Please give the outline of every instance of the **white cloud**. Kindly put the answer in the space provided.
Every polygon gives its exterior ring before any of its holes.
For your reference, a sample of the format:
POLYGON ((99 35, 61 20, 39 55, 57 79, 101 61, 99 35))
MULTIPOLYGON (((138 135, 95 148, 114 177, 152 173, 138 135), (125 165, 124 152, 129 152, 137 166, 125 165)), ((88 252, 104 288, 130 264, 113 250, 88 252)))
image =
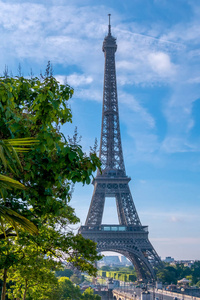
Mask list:
POLYGON ((165 40, 165 41, 159 38, 137 33, 135 32, 140 30, 139 26, 132 26, 132 33, 131 31, 119 29, 121 24, 115 30, 119 41, 117 55, 116 53, 117 61, 117 68, 119 68, 119 83, 123 85, 128 84, 152 85, 161 83, 162 84, 169 84, 172 80, 176 73, 177 66, 175 62, 173 64, 171 61, 171 56, 178 53, 184 49, 182 45, 165 40))
POLYGON ((94 89, 91 91, 90 89, 78 88, 78 89, 76 88, 74 93, 74 97, 80 99, 82 99, 82 101, 88 100, 102 103, 102 93, 98 92, 100 91, 96 89, 94 89))
POLYGON ((93 82, 93 78, 90 76, 81 75, 77 74, 72 74, 67 77, 67 80, 70 85, 74 87, 82 85, 87 85, 93 82))
POLYGON ((183 220, 183 219, 179 217, 172 215, 170 218, 170 222, 175 223, 184 221, 183 220))
POLYGON ((193 77, 188 79, 188 83, 192 83, 191 84, 195 83, 200 84, 200 76, 196 77, 193 77))
POLYGON ((198 151, 198 148, 194 145, 188 143, 186 138, 182 137, 174 136, 172 133, 171 135, 166 137, 162 144, 161 149, 163 151, 167 153, 175 153, 179 152, 180 153, 189 152, 193 152, 198 151))
MULTIPOLYGON (((54 63, 63 63, 67 65, 74 64, 79 65, 83 72, 89 69, 97 74, 101 66, 99 63, 99 57, 103 57, 101 50, 102 38, 105 34, 107 30, 104 15, 106 7, 98 5, 90 7, 85 6, 67 5, 62 1, 58 4, 46 6, 42 4, 36 4, 25 2, 21 4, 7 3, 0 1, 0 22, 6 32, 6 37, 2 39, 4 48, 6 42, 7 53, 5 53, 5 58, 8 57, 9 49, 14 51, 15 55, 20 59, 30 58, 37 62, 50 60, 54 63), (101 19, 98 15, 102 15, 101 19)), ((122 72, 119 76, 125 76, 125 83, 131 84, 134 83, 139 84, 157 82, 163 82, 163 78, 152 69, 148 62, 148 56, 153 51, 174 51, 176 47, 170 43, 135 32, 131 32, 127 30, 121 30, 118 28, 128 28, 129 24, 125 25, 119 24, 117 28, 113 27, 113 32, 118 36, 118 50, 117 55, 119 62, 117 63, 122 72), (129 73, 124 74, 123 71, 129 70, 129 73)), ((139 26, 135 24, 131 30, 139 30, 139 26)), ((3 30, 0 31, 3 35, 3 30)))
MULTIPOLYGON (((154 128, 155 126, 155 122, 152 116, 148 113, 146 109, 139 104, 139 101, 138 101, 130 94, 124 92, 120 92, 119 95, 120 102, 126 105, 130 113, 130 110, 135 113, 135 117, 140 120, 141 124, 142 123, 149 128, 154 128)), ((131 118, 134 119, 134 117, 131 118)))
MULTIPOLYGON (((126 124, 129 135, 133 137, 137 150, 148 154, 160 150, 166 153, 193 151, 199 147, 188 142, 190 132, 194 125, 192 114, 192 104, 200 91, 195 88, 192 92, 193 85, 199 81, 199 67, 189 66, 191 61, 187 62, 187 45, 182 44, 188 41, 194 43, 198 32, 198 28, 194 30, 198 18, 187 24, 186 29, 182 30, 185 24, 180 24, 170 28, 158 27, 152 23, 151 28, 137 22, 123 23, 122 18, 115 10, 115 17, 118 21, 117 26, 112 26, 113 35, 117 37, 118 50, 116 54, 117 76, 119 87, 119 100, 124 104, 123 119, 126 124), (165 137, 159 141, 156 131, 155 117, 149 113, 142 103, 142 97, 136 101, 134 96, 124 92, 127 85, 132 86, 149 87, 161 85, 167 85, 171 90, 171 95, 166 99, 163 109, 167 124, 168 130, 165 137)), ((26 2, 20 4, 0 2, 1 46, 2 54, 0 58, 0 65, 1 69, 10 64, 15 56, 15 60, 24 60, 31 59, 34 63, 39 65, 50 60, 55 64, 61 64, 65 67, 75 65, 78 69, 77 74, 66 71, 67 80, 72 86, 76 87, 75 96, 83 99, 102 101, 103 63, 104 59, 101 50, 102 40, 107 31, 106 19, 107 7, 102 5, 82 6, 77 7, 76 2, 71 1, 67 5, 65 1, 51 2, 51 5, 37 4, 26 2), (88 88, 82 87, 88 84, 88 88)), ((198 53, 191 52, 191 59, 197 59, 198 53)), ((66 79, 64 78, 59 77, 60 81, 66 79)))
POLYGON ((132 138, 132 142, 129 140, 129 149, 130 150, 126 149, 126 156, 130 155, 129 159, 132 160, 148 160, 153 161, 152 155, 157 149, 158 151, 159 145, 158 138, 155 132, 156 130, 156 126, 154 118, 142 104, 141 102, 132 95, 128 93, 122 92, 120 88, 119 96, 120 102, 120 119, 122 123, 126 125, 128 135, 132 138), (132 154, 134 151, 134 157, 132 154))
POLYGON ((192 113, 193 103, 199 98, 200 92, 200 86, 198 86, 194 83, 187 83, 187 72, 185 75, 184 73, 180 74, 179 81, 177 80, 172 87, 171 97, 166 102, 163 109, 166 119, 168 123, 168 130, 166 135, 161 145, 161 150, 168 153, 187 152, 192 152, 199 151, 200 147, 198 140, 191 140, 190 135, 191 131, 195 124, 192 113))
POLYGON ((116 66, 117 66, 117 70, 123 69, 133 71, 134 69, 135 64, 134 66, 134 64, 129 62, 130 61, 121 60, 123 61, 117 61, 116 66))
POLYGON ((88 85, 93 82, 93 78, 90 76, 83 75, 75 73, 72 74, 68 76, 59 75, 55 75, 56 78, 61 84, 68 83, 70 86, 75 87, 83 86, 88 85))
POLYGON ((153 70, 158 73, 161 77, 166 77, 174 75, 175 71, 175 66, 171 63, 169 55, 165 53, 161 52, 153 52, 155 53, 150 53, 148 56, 149 63, 153 70))
POLYGON ((56 80, 61 84, 66 84, 67 82, 67 77, 62 75, 55 75, 56 80))

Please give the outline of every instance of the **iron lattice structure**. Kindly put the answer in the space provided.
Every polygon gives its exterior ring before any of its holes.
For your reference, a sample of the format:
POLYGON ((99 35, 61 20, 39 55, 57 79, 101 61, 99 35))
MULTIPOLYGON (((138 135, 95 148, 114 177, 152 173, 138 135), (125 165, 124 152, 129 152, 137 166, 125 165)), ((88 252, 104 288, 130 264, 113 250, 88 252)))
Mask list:
POLYGON ((102 48, 105 58, 103 104, 101 136, 100 151, 100 157, 102 164, 102 173, 98 172, 93 182, 94 186, 94 190, 87 218, 84 226, 80 227, 79 232, 86 238, 93 240, 97 243, 97 249, 99 252, 106 251, 112 251, 117 252, 125 256, 132 262, 136 269, 139 278, 145 280, 154 278, 154 274, 153 265, 160 264, 160 259, 153 247, 148 238, 148 226, 142 226, 136 210, 128 184, 130 179, 126 174, 123 156, 120 131, 118 105, 115 60, 115 53, 117 49, 116 39, 111 35, 110 14, 109 16, 108 35, 105 37, 102 48), (105 199, 107 197, 115 197, 116 201, 119 225, 103 225, 102 221, 105 199))

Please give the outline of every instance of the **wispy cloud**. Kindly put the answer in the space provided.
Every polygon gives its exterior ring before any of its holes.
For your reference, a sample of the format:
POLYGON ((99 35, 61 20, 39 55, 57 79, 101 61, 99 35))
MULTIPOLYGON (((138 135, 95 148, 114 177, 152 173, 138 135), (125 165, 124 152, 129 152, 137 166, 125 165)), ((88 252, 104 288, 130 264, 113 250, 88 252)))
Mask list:
MULTIPOLYGON (((190 132, 194 125, 192 110, 193 103, 198 97, 200 90, 197 86, 200 77, 198 64, 199 56, 195 46, 200 39, 199 34, 199 12, 198 5, 193 5, 195 18, 187 23, 179 23, 166 29, 164 25, 157 28, 155 23, 150 27, 134 22, 123 22, 121 15, 115 10, 115 17, 118 22, 117 26, 112 26, 113 36, 117 35, 118 50, 116 56, 119 93, 119 100, 124 106, 121 119, 125 122, 129 134, 134 140, 136 151, 146 153, 145 159, 153 160, 149 153, 164 153, 189 152, 199 151, 200 145, 190 141, 190 132), (164 137, 159 137, 155 116, 145 107, 142 94, 135 96, 133 86, 144 88, 166 86, 170 92, 165 99, 160 99, 161 108, 168 128, 164 137), (126 87, 132 87, 132 95, 126 92, 126 87), (190 56, 190 61, 186 60, 190 56)), ((61 81, 67 76, 67 81, 76 88, 75 97, 86 100, 102 101, 103 54, 101 50, 102 40, 108 30, 104 17, 107 13, 108 6, 96 4, 91 6, 76 4, 79 2, 51 1, 48 6, 43 3, 33 3, 29 1, 21 3, 7 2, 0 1, 1 46, 0 66, 3 70, 5 65, 12 64, 14 60, 25 61, 30 60, 29 63, 37 66, 44 65, 50 59, 54 65, 63 65, 66 69, 66 75, 57 75, 61 81), (76 66, 77 72, 68 70, 68 66, 76 66)))
POLYGON ((83 75, 75 73, 68 76, 59 75, 55 75, 56 79, 62 84, 67 83, 72 86, 75 87, 88 85, 93 82, 93 78, 90 76, 83 75))
POLYGON ((141 211, 141 216, 149 217, 155 219, 159 220, 163 220, 163 218, 166 222, 166 220, 170 223, 187 223, 196 220, 198 220, 199 217, 198 214, 192 213, 188 214, 185 212, 167 211, 161 211, 155 210, 157 211, 141 211))
POLYGON ((119 98, 121 103, 126 105, 128 109, 135 113, 135 117, 141 120, 141 123, 145 124, 147 128, 151 128, 151 129, 155 127, 155 122, 153 118, 141 104, 137 101, 133 95, 124 92, 120 92, 119 94, 119 98))
POLYGON ((183 245, 187 244, 192 245, 200 245, 200 239, 198 236, 197 238, 189 237, 180 238, 176 237, 178 238, 151 238, 152 243, 153 242, 157 242, 167 245, 172 245, 174 246, 178 244, 179 245, 183 245))

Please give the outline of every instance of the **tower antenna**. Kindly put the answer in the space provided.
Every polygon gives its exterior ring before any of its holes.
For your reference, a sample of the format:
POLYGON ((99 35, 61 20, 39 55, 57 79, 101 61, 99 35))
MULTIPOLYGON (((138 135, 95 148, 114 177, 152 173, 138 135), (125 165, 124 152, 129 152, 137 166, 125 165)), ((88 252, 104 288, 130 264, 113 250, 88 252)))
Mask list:
POLYGON ((108 14, 109 18, 108 32, 109 35, 111 35, 111 31, 110 18, 111 14, 108 14))

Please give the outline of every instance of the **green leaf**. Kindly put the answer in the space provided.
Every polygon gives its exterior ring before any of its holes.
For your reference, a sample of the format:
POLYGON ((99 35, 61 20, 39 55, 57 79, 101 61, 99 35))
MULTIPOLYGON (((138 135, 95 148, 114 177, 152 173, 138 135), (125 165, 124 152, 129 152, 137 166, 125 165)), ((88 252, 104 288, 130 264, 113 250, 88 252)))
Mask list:
MULTIPOLYGON (((38 230, 36 226, 34 224, 24 217, 20 215, 14 211, 4 206, 0 205, 0 212, 1 224, 3 228, 3 222, 2 218, 6 220, 7 222, 11 223, 16 230, 17 226, 15 223, 17 223, 31 234, 38 234, 38 230)), ((5 234, 5 229, 4 232, 5 234)))
POLYGON ((0 173, 0 188, 1 186, 2 181, 7 187, 8 185, 8 188, 14 188, 25 189, 25 186, 18 181, 11 178, 7 176, 1 175, 0 173))

